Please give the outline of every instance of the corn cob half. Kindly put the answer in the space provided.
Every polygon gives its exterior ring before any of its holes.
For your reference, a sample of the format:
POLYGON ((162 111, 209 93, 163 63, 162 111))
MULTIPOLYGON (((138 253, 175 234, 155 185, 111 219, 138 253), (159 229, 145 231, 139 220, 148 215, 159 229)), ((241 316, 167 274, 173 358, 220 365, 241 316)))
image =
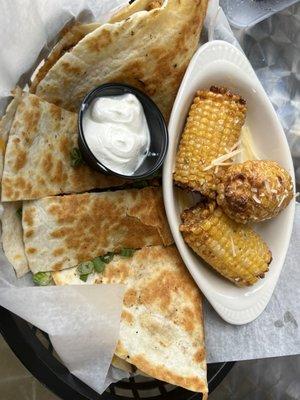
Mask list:
POLYGON ((224 173, 218 186, 218 191, 217 202, 228 216, 238 222, 244 223, 251 222, 257 222, 273 218, 287 206, 294 196, 292 179, 288 172, 275 161, 267 160, 250 160, 243 163, 230 166, 224 173))
POLYGON ((248 286, 257 282, 259 278, 263 278, 268 269, 270 263, 272 259, 271 253, 267 246, 259 235, 254 232, 252 228, 246 225, 236 223, 224 214, 214 201, 210 201, 206 203, 200 203, 194 207, 183 212, 182 215, 182 222, 180 229, 187 244, 201 257, 219 273, 239 286, 248 286))
MULTIPOLYGON (((225 88, 220 88, 213 86, 208 90, 198 91, 189 112, 185 127, 180 141, 176 161, 174 176, 175 183, 182 187, 201 192, 203 195, 215 198, 216 183, 218 182, 217 177, 214 173, 213 162, 221 156, 228 155, 237 144, 246 115, 246 103, 239 95, 233 94, 225 88)), ((221 168, 223 163, 222 156, 220 162, 221 168)))

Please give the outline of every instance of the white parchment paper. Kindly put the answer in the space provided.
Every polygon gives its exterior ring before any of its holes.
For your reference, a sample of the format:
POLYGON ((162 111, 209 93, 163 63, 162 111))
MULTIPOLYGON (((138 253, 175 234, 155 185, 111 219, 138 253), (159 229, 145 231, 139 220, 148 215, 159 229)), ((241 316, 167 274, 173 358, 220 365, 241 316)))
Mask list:
MULTIPOLYGON (((11 267, 2 252, 0 252, 0 304, 49 334, 54 348, 62 361, 73 374, 100 393, 112 382, 129 375, 110 367, 119 334, 119 326, 124 290, 124 285, 75 286, 71 287, 32 287, 33 283, 30 274, 17 281, 11 267)), ((10 92, 18 82, 22 87, 28 80, 35 68, 52 47, 60 30, 68 23, 74 19, 84 22, 96 20, 104 23, 116 9, 128 2, 124 0, 50 0, 0 0, 0 115, 4 111, 10 92)))
POLYGON ((283 269, 277 285, 270 301, 265 310, 260 317, 251 323, 241 326, 234 326, 223 321, 206 301, 205 308, 205 325, 207 354, 208 362, 232 361, 300 354, 300 307, 299 307, 300 295, 300 204, 297 204, 293 231, 289 248, 283 269))
POLYGON ((106 388, 105 382, 107 374, 115 348, 119 333, 119 325, 123 293, 123 287, 119 285, 110 285, 90 286, 79 285, 75 286, 67 286, 12 288, 2 288, 0 294, 0 304, 42 330, 48 333, 54 348, 62 361, 70 371, 70 372, 100 393, 106 388))
MULTIPOLYGON (((33 288, 31 279, 29 275, 19 280, 15 278, 11 267, 0 251, 0 304, 12 311, 49 334, 55 349, 62 360, 72 373, 100 393, 115 379, 123 377, 121 372, 117 377, 112 370, 107 374, 118 336, 120 317, 124 287, 120 285, 110 285, 33 288)), ((64 25, 74 18, 84 21, 98 20, 104 22, 116 8, 127 3, 127 0, 0 0, 0 113, 4 110, 10 91, 17 84, 25 83, 41 59, 51 48, 58 33, 64 25)), ((285 265, 275 292, 265 312, 253 323, 243 326, 232 326, 220 319, 207 303, 205 305, 206 337, 208 361, 213 362, 267 357, 300 353, 300 337, 299 333, 300 313, 299 303, 300 274, 298 268, 300 257, 299 243, 300 205, 296 210, 296 219, 291 243, 285 265)), ((209 40, 222 39, 238 45, 224 14, 218 6, 218 0, 211 0, 206 24, 209 40)))
POLYGON ((69 370, 73 374, 101 394, 111 382, 129 376, 121 371, 117 373, 110 365, 119 335, 119 326, 125 286, 116 284, 100 285, 53 286, 45 287, 32 287, 31 273, 20 279, 16 278, 12 268, 1 250, 0 255, 0 305, 4 307, 49 334, 50 339, 57 354, 69 370))
MULTIPOLYGON (((249 324, 242 326, 234 326, 223 321, 213 310, 209 303, 205 303, 205 325, 208 362, 236 361, 279 356, 300 354, 300 309, 299 305, 300 293, 300 203, 296 207, 293 231, 289 248, 283 269, 271 300, 262 315, 256 320, 249 324)), ((218 0, 210 0, 205 23, 208 35, 208 40, 224 40, 234 45, 242 50, 238 41, 242 33, 236 30, 234 35, 218 0)), ((264 76, 260 74, 259 78, 263 86, 269 86, 268 76, 264 76)), ((279 118, 287 131, 290 127, 279 113, 279 118)), ((283 94, 278 92, 277 97, 283 94)))

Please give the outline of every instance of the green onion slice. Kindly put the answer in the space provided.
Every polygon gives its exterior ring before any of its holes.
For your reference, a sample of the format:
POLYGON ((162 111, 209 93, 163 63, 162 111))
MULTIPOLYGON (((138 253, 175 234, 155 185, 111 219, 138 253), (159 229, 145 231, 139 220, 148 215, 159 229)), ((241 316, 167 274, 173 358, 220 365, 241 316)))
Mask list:
POLYGON ((94 265, 92 261, 81 262, 77 267, 77 271, 79 274, 80 275, 87 275, 93 272, 94 270, 94 265))
POLYGON ((121 256, 126 257, 132 257, 135 251, 135 249, 127 248, 123 248, 120 253, 121 256))
POLYGON ((103 272, 105 268, 106 264, 101 258, 102 257, 97 257, 93 259, 92 262, 94 266, 94 270, 99 273, 103 272))
POLYGON ((85 282, 86 282, 89 274, 82 274, 79 276, 80 280, 81 280, 85 282))
POLYGON ((39 272, 33 275, 33 281, 36 285, 41 286, 45 286, 49 285, 52 281, 52 276, 50 272, 39 272))
POLYGON ((82 164, 84 161, 82 157, 82 155, 79 149, 80 148, 73 148, 71 152, 70 151, 70 155, 71 163, 72 167, 76 167, 82 164))
POLYGON ((22 218, 22 207, 19 207, 16 211, 16 213, 19 218, 22 218))
POLYGON ((150 185, 149 184, 146 180, 139 180, 141 181, 137 181, 132 184, 132 187, 137 189, 141 189, 146 187, 150 185))
POLYGON ((103 262, 107 264, 107 263, 111 262, 114 256, 114 253, 112 252, 108 252, 108 253, 101 257, 100 257, 103 262))

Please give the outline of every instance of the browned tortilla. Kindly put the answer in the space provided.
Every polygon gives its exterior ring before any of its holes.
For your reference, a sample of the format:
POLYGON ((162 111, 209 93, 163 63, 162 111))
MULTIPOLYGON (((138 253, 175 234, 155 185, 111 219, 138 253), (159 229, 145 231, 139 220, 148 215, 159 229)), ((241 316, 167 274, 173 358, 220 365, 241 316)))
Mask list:
POLYGON ((134 86, 151 96, 163 113, 167 120, 181 81, 188 64, 198 45, 201 29, 207 6, 207 0, 168 0, 160 7, 155 8, 157 1, 149 2, 141 0, 136 0, 133 4, 115 18, 118 22, 104 24, 87 35, 74 46, 70 51, 65 53, 50 69, 44 78, 38 83, 35 93, 39 96, 70 111, 75 111, 86 94, 97 85, 109 82, 125 83, 134 86), (131 15, 130 7, 137 10, 144 10, 135 12, 131 15), (119 21, 120 15, 126 18, 119 21))
POLYGON ((2 182, 2 201, 13 201, 34 199, 57 194, 82 192, 96 188, 98 189, 122 185, 126 181, 116 177, 102 174, 90 168, 86 163, 73 167, 70 154, 74 148, 78 148, 77 114, 69 112, 40 99, 35 95, 24 93, 17 109, 10 131, 5 155, 2 182))
MULTIPOLYGON (((118 344, 115 353, 118 357, 131 363, 141 371, 155 378, 199 392, 207 393, 206 365, 202 305, 202 298, 199 290, 186 269, 175 246, 166 247, 158 246, 144 248, 136 252, 132 257, 128 258, 117 256, 106 266, 103 273, 92 274, 88 277, 87 284, 100 283, 104 284, 115 283, 121 283, 127 285, 124 297, 118 344)), ((77 273, 76 268, 53 273, 53 279, 57 285, 76 284, 84 284, 77 273)))
MULTIPOLYGON (((97 22, 92 22, 94 23, 84 24, 74 23, 72 26, 66 27, 61 31, 59 40, 41 66, 38 67, 33 80, 30 86, 30 92, 35 93, 37 85, 46 75, 50 69, 59 59, 65 52, 69 51, 82 39, 89 33, 100 27, 101 24, 97 22)), ((127 18, 134 13, 140 11, 144 10, 148 11, 154 8, 162 6, 163 0, 139 0, 123 8, 113 16, 109 22, 117 22, 127 18)))
POLYGON ((140 190, 123 190, 112 192, 79 194, 64 196, 48 197, 38 200, 24 203, 22 221, 24 233, 25 250, 29 264, 29 268, 34 272, 59 270, 75 266, 84 261, 88 261, 95 257, 104 255, 108 252, 118 252, 125 248, 131 248, 136 249, 144 246, 161 244, 168 245, 173 242, 166 219, 161 192, 160 188, 152 188, 148 187, 140 190))

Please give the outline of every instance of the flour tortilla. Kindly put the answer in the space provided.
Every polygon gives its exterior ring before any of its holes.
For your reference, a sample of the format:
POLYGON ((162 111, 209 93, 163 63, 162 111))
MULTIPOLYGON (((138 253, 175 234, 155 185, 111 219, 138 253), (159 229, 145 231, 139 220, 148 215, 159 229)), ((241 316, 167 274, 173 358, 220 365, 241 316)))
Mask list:
POLYGON ((54 105, 40 99, 35 95, 24 93, 19 103, 9 134, 8 142, 6 148, 2 181, 2 190, 1 201, 8 201, 29 200, 57 194, 82 192, 96 188, 107 188, 124 184, 125 180, 112 176, 102 174, 90 168, 86 163, 76 167, 72 167, 70 154, 73 149, 78 147, 77 114, 66 111, 54 105))
POLYGON ((109 22, 112 23, 119 22, 128 18, 134 14, 135 13, 142 11, 150 11, 156 8, 160 8, 164 3, 164 2, 168 0, 135 0, 135 1, 122 8, 116 13, 112 16, 109 22))
MULTIPOLYGON (((13 202, 9 204, 2 203, 3 211, 1 215, 2 235, 2 244, 3 250, 8 260, 12 265, 15 270, 17 277, 20 277, 24 275, 29 271, 27 259, 25 253, 23 239, 23 232, 21 218, 17 213, 17 210, 22 207, 22 202, 13 202)), ((18 87, 14 92, 14 97, 7 108, 6 113, 2 118, 0 122, 0 178, 2 177, 4 161, 4 156, 7 143, 8 137, 21 96, 21 91, 18 87)))
MULTIPOLYGON (((101 26, 101 24, 97 22, 86 24, 80 24, 76 22, 70 27, 65 28, 61 31, 59 40, 41 66, 40 65, 34 75, 34 77, 30 86, 30 92, 35 93, 38 84, 46 75, 52 67, 61 57, 65 52, 69 51, 82 39, 89 33, 90 33, 101 26)), ((162 0, 144 0, 142 1, 136 1, 130 5, 123 8, 110 19, 111 23, 120 21, 127 18, 134 13, 140 11, 145 10, 149 11, 151 9, 161 6, 162 0)))
POLYGON ((89 33, 93 31, 101 25, 95 22, 96 23, 84 24, 80 24, 76 23, 69 28, 62 31, 60 40, 56 44, 53 48, 48 56, 44 61, 42 65, 38 67, 38 70, 34 72, 34 77, 30 86, 30 92, 34 93, 38 84, 46 75, 50 69, 56 62, 65 52, 69 51, 85 36, 89 33))
POLYGON ((115 355, 114 355, 112 359, 111 363, 114 367, 119 369, 125 372, 132 373, 136 371, 136 368, 131 364, 115 355))
MULTIPOLYGON (((206 366, 202 306, 202 299, 199 291, 183 263, 175 246, 165 248, 161 246, 144 248, 134 253, 133 257, 129 258, 115 256, 112 262, 108 264, 102 274, 92 274, 87 280, 86 284, 99 283, 122 283, 126 284, 120 328, 119 339, 115 353, 118 357, 127 361, 145 373, 157 379, 181 386, 192 391, 207 393, 206 366)), ((53 273, 53 279, 57 285, 72 284, 83 284, 76 272, 76 267, 72 269, 53 273)))
POLYGON ((104 255, 109 252, 118 252, 125 248, 139 248, 149 245, 156 245, 161 244, 168 245, 173 242, 165 216, 161 189, 148 187, 143 189, 123 190, 113 192, 89 193, 65 196, 49 197, 30 202, 24 203, 22 221, 24 233, 25 250, 31 271, 35 273, 39 271, 55 271, 72 267, 83 261, 89 261, 95 257, 104 255))
POLYGON ((14 97, 8 106, 5 114, 0 120, 0 178, 2 178, 4 162, 4 157, 6 149, 9 133, 14 120, 15 114, 22 95, 21 89, 17 88, 14 93, 14 97))
POLYGON ((28 263, 25 252, 23 238, 23 232, 21 220, 21 216, 17 212, 18 209, 22 208, 22 202, 13 202, 9 203, 2 203, 3 211, 1 218, 2 226, 2 244, 5 255, 9 261, 12 265, 18 278, 26 274, 29 270, 28 263))
MULTIPOLYGON (((168 0, 160 7, 145 11, 139 11, 119 22, 105 24, 88 34, 70 51, 66 53, 56 62, 37 86, 35 93, 39 96, 51 102, 71 111, 77 110, 84 96, 97 85, 109 82, 127 83, 147 93, 158 105, 167 120, 181 81, 188 64, 198 45, 200 33, 207 6, 207 0, 168 0)), ((143 8, 148 2, 137 0, 132 7, 143 8)))

